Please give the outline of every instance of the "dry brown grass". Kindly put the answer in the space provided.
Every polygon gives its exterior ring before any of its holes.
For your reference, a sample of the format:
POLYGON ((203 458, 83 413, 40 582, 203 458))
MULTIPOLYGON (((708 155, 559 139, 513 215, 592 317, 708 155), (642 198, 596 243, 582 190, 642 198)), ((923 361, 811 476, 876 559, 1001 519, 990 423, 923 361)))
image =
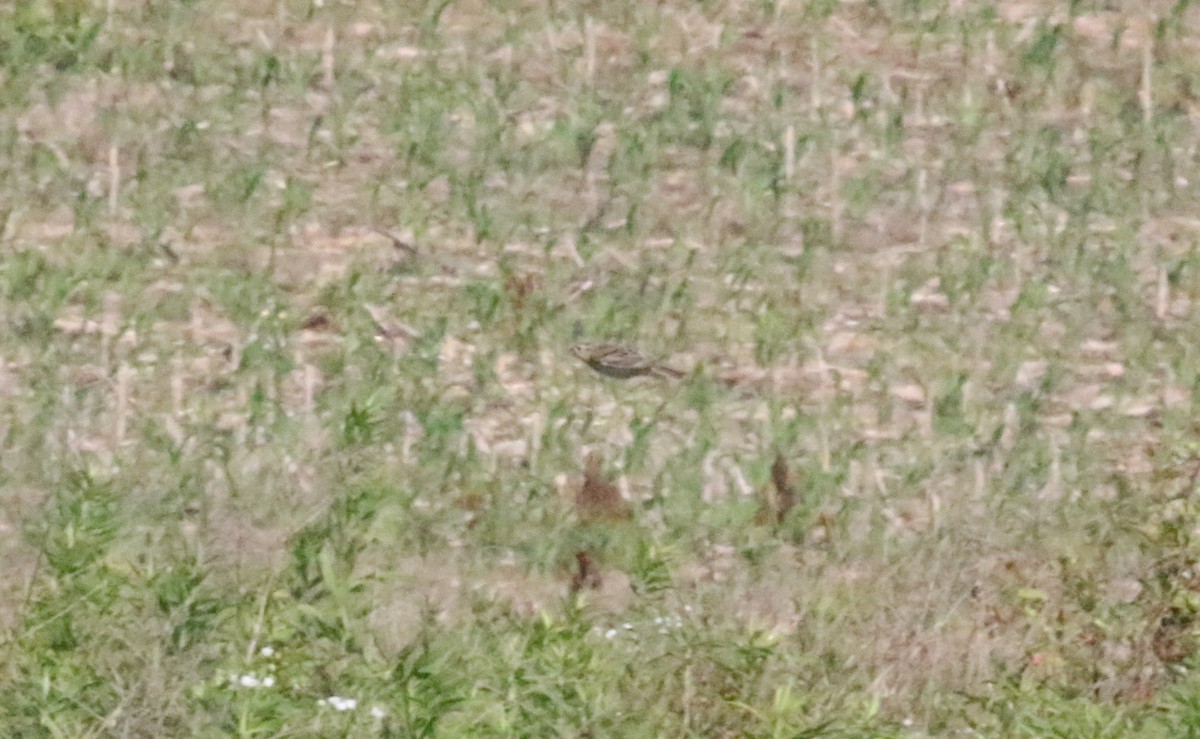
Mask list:
POLYGON ((581 522, 629 520, 633 515, 628 504, 623 498, 619 489, 614 483, 604 477, 603 470, 603 456, 593 451, 586 457, 583 479, 575 499, 576 512, 581 522))

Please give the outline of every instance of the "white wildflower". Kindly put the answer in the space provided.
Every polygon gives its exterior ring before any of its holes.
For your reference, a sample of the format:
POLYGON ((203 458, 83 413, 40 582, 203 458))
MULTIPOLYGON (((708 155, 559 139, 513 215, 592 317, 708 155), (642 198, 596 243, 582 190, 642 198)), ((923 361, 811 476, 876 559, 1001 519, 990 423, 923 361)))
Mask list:
POLYGON ((327 700, 328 705, 340 712, 356 710, 357 706, 357 700, 353 698, 349 698, 337 696, 330 696, 327 700))

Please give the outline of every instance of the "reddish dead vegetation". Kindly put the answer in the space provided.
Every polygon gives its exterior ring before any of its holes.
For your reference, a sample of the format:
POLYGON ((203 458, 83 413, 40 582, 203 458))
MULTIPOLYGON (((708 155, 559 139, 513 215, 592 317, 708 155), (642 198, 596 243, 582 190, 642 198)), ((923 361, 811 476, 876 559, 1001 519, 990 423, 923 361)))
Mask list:
MULTIPOLYGON (((576 511, 580 522, 584 524, 625 521, 632 518, 632 512, 615 484, 604 477, 602 471, 603 458, 599 453, 593 452, 586 457, 584 477, 575 499, 576 511)), ((570 583, 570 592, 577 593, 583 590, 599 590, 603 584, 601 573, 591 553, 582 550, 575 552, 576 568, 570 583)))
POLYGON ((613 482, 605 478, 602 473, 603 456, 593 451, 586 459, 583 482, 575 498, 576 511, 580 521, 586 523, 601 521, 615 521, 628 520, 633 516, 628 505, 621 496, 619 489, 613 482))
POLYGON ((599 589, 604 582, 598 568, 589 553, 581 550, 575 553, 577 569, 572 578, 570 585, 570 592, 577 593, 585 589, 590 590, 599 589))
POLYGON ((538 287, 540 281, 537 275, 530 273, 512 273, 506 276, 504 285, 513 306, 518 312, 523 309, 527 300, 534 294, 538 287))
POLYGON ((759 509, 754 520, 759 524, 777 524, 782 522, 799 500, 793 475, 782 454, 777 454, 771 469, 771 485, 763 487, 759 509))

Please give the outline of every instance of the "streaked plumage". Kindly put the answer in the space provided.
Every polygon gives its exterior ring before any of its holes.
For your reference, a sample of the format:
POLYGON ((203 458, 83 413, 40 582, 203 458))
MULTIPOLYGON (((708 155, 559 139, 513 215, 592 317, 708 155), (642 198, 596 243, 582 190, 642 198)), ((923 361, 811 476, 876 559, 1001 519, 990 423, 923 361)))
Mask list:
POLYGON ((571 354, 585 363, 594 370, 606 376, 621 379, 650 375, 668 378, 682 378, 685 373, 644 356, 633 350, 616 344, 606 343, 582 342, 571 347, 571 354))

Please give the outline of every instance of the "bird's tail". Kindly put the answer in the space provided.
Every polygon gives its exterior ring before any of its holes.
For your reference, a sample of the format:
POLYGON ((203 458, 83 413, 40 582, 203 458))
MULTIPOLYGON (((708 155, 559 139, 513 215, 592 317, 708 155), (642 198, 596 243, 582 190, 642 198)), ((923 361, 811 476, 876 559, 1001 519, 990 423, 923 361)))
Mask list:
POLYGON ((685 376, 685 372, 663 364, 655 364, 651 369, 652 374, 661 377, 669 379, 679 379, 685 376))

